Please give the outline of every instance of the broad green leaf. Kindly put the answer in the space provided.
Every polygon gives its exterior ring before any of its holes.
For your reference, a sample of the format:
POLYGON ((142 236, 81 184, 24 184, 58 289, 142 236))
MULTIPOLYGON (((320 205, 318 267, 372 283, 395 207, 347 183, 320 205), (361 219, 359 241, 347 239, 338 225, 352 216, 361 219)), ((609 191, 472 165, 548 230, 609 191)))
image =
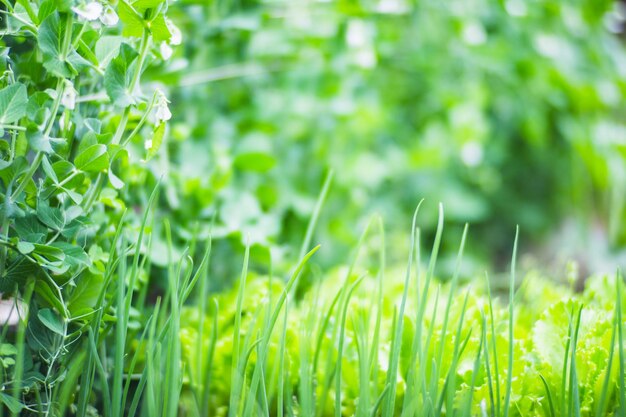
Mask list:
POLYGON ((157 42, 166 42, 170 40, 172 36, 170 31, 167 25, 164 17, 162 13, 154 18, 150 23, 150 29, 153 39, 157 42))
POLYGON ((81 204, 83 200, 83 196, 79 193, 75 191, 68 188, 62 188, 63 192, 67 193, 71 200, 76 204, 81 204))
POLYGON ((148 29, 154 41, 158 42, 169 41, 172 35, 169 28, 166 23, 164 14, 160 12, 157 14, 146 12, 150 9, 156 9, 165 2, 162 0, 140 0, 135 2, 129 3, 124 0, 121 0, 118 7, 119 16, 124 24, 123 35, 134 37, 141 37, 145 29, 148 29), (153 15, 147 18, 151 14, 153 15))
POLYGON ((120 36, 113 36, 105 35, 100 38, 97 42, 95 48, 95 54, 101 68, 106 67, 113 58, 118 55, 120 46, 124 40, 124 38, 120 36))
POLYGON ((10 184, 24 172, 29 168, 29 162, 22 156, 17 156, 11 165, 0 170, 0 177, 3 182, 5 187, 9 187, 10 184))
POLYGON ((28 101, 26 87, 20 83, 15 83, 0 90, 0 123, 5 124, 15 123, 25 115, 28 101))
POLYGON ((63 251, 64 257, 64 261, 72 267, 87 267, 91 265, 91 261, 89 257, 85 251, 81 247, 65 242, 56 242, 50 245, 63 251))
POLYGON ((63 250, 53 246, 42 244, 34 244, 35 248, 33 252, 33 256, 39 260, 48 263, 52 263, 55 267, 59 263, 63 262, 66 257, 63 250))
POLYGON ((26 108, 26 114, 30 120, 40 126, 44 124, 46 119, 49 117, 50 111, 48 104, 51 100, 50 95, 42 91, 38 91, 30 96, 26 108))
POLYGON ((14 224, 14 228, 18 236, 21 240, 33 243, 40 243, 44 241, 48 232, 47 228, 37 220, 36 216, 30 214, 23 217, 16 219, 14 224))
POLYGON ((7 343, 4 343, 0 344, 0 356, 12 356, 17 354, 17 349, 14 345, 7 343))
POLYGON ((48 177, 53 183, 57 184, 59 181, 57 176, 48 158, 44 156, 42 160, 42 167, 44 171, 48 177))
POLYGON ((62 336, 64 335, 64 327, 60 317, 50 309, 43 309, 38 311, 37 315, 40 321, 50 330, 62 336))
POLYGON ((37 280, 35 287, 35 292, 50 306, 54 307, 59 311, 63 311, 64 305, 59 298, 57 290, 58 290, 58 286, 57 288, 52 287, 51 284, 43 280, 37 280))
POLYGON ((13 397, 9 395, 4 393, 0 393, 0 400, 11 412, 16 414, 21 412, 25 407, 26 406, 13 397))
POLYGON ((88 118, 84 119, 84 126, 91 132, 96 134, 100 134, 101 132, 102 125, 102 121, 96 118, 88 118))
POLYGON ((86 273, 76 280, 76 286, 72 292, 68 300, 68 309, 72 317, 82 316, 91 313, 96 308, 98 299, 104 283, 104 277, 100 274, 86 273))
POLYGON ((37 130, 29 130, 25 132, 29 144, 32 149, 38 152, 42 152, 48 154, 52 154, 54 151, 54 147, 61 145, 66 141, 60 138, 54 138, 44 135, 41 131, 37 130))
POLYGON ((122 43, 119 49, 119 54, 111 62, 105 71, 104 80, 104 85, 107 93, 115 105, 122 107, 128 107, 136 102, 131 91, 129 91, 134 66, 133 64, 139 54, 128 44, 122 43))
POLYGON ((106 146, 101 144, 97 144, 91 146, 86 149, 75 158, 74 163, 77 169, 86 172, 98 172, 107 169, 109 165, 109 159, 106 146))
POLYGON ((74 4, 75 2, 72 0, 52 0, 59 11, 65 12, 69 12, 71 8, 74 4))
POLYGON ((37 206, 37 216, 40 222, 47 226, 51 229, 55 231, 60 231, 64 228, 65 224, 65 217, 63 212, 61 209, 54 207, 50 207, 46 201, 40 200, 37 206))
POLYGON ((18 242, 17 247, 20 253, 24 255, 26 255, 34 251, 35 247, 32 243, 23 241, 19 241, 21 242, 18 242))
POLYGON ((62 41, 62 37, 64 34, 65 25, 61 25, 59 14, 55 13, 47 17, 42 23, 39 29, 38 38, 39 46, 45 57, 58 57, 61 55, 62 41))
POLYGON ((12 34, 17 33, 23 29, 28 23, 34 23, 26 9, 23 5, 18 3, 29 1, 27 0, 20 0, 14 5, 13 12, 6 15, 6 21, 4 17, 3 19, 6 23, 7 32, 12 34))
POLYGON ((29 130, 26 134, 30 147, 34 150, 38 152, 42 152, 48 154, 53 153, 52 143, 49 137, 43 135, 42 131, 36 130, 29 130))
MULTIPOLYGON (((44 20, 54 12, 57 8, 58 7, 55 0, 46 0, 41 3, 41 4, 38 11, 38 17, 39 21, 43 21, 44 20)), ((63 10, 63 9, 59 7, 58 10, 63 10)), ((69 7, 68 9, 65 10, 69 10, 69 7)))
POLYGON ((165 3, 165 0, 139 0, 132 2, 132 6, 137 10, 142 10, 153 9, 158 7, 162 4, 165 3))
MULTIPOLYGON (((61 234, 69 240, 83 241, 86 237, 93 236, 98 230, 98 225, 94 223, 91 219, 85 216, 80 215, 72 219, 61 234)), ((79 203, 75 203, 78 205, 79 203)))
POLYGON ((118 7, 118 12, 120 20, 124 23, 123 36, 140 37, 143 35, 144 26, 144 22, 143 18, 135 8, 124 0, 120 0, 118 7))
MULTIPOLYGON (((68 161, 64 160, 60 160, 52 164, 52 169, 54 173, 58 180, 56 183, 50 175, 49 177, 50 183, 54 184, 58 184, 59 182, 66 181, 70 175, 74 175, 72 179, 64 183, 64 188, 73 188, 79 186, 83 181, 84 177, 84 173, 80 172, 77 174, 75 173, 79 171, 68 161)), ((55 185, 54 190, 58 189, 55 185)))
POLYGON ((38 43, 44 57, 44 67, 54 75, 63 78, 72 78, 78 74, 78 71, 87 66, 88 62, 83 58, 72 48, 68 51, 63 51, 63 39, 66 31, 65 29, 66 23, 60 19, 59 14, 55 12, 46 18, 42 23, 39 29, 38 36, 38 43))
POLYGON ((98 138, 96 133, 90 130, 85 134, 81 140, 77 150, 78 155, 79 154, 83 152, 89 147, 90 147, 99 143, 98 138))

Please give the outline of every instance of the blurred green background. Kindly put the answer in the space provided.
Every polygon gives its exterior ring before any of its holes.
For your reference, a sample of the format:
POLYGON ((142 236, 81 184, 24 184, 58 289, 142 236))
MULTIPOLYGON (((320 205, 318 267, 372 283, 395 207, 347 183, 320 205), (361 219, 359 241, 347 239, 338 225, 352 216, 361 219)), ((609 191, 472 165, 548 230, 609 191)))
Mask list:
MULTIPOLYGON (((218 260, 236 259, 249 238, 256 267, 267 271, 271 252, 273 267, 280 270, 293 265, 325 176, 332 168, 335 177, 312 242, 324 244, 315 261, 323 267, 345 262, 367 222, 376 212, 385 220, 390 258, 404 261, 411 215, 420 198, 425 200, 420 218, 425 243, 429 242, 436 226, 438 202, 442 202, 447 216, 441 275, 445 275, 457 251, 464 222, 471 223, 465 267, 468 275, 491 265, 501 269, 508 263, 517 223, 521 229, 522 251, 548 263, 564 257, 577 259, 585 270, 611 269, 620 260, 626 233, 624 225, 626 174, 626 51, 623 38, 626 5, 610 0, 473 0, 249 1, 215 2, 180 0, 170 5, 170 15, 182 33, 183 42, 172 54, 164 46, 163 63, 146 76, 168 90, 173 116, 167 150, 151 163, 155 179, 167 171, 165 203, 181 247, 197 231, 206 236, 212 223, 216 255, 212 267, 217 275, 235 277, 240 264, 218 260)), ((164 250, 156 243, 152 251, 164 250)))

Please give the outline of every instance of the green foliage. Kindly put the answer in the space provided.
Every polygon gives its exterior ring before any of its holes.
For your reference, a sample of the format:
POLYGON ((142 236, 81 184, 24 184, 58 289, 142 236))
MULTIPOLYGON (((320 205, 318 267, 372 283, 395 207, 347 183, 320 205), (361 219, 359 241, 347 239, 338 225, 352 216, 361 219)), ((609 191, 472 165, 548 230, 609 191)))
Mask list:
POLYGON ((5 124, 15 123, 25 115, 28 99, 25 85, 18 83, 14 83, 0 90, 0 123, 5 124))
MULTIPOLYGON (((435 219, 438 200, 447 207, 447 225, 455 226, 442 245, 442 272, 450 273, 463 222, 472 222, 474 241, 468 249, 467 275, 484 261, 506 261, 515 224, 519 224, 529 248, 572 217, 587 227, 590 218, 597 217, 614 245, 622 247, 622 217, 624 107, 626 54, 622 41, 613 33, 622 13, 609 1, 462 1, 399 1, 314 2, 292 5, 260 0, 234 4, 186 1, 171 6, 172 18, 185 28, 184 48, 176 51, 172 61, 179 63, 158 78, 178 85, 173 96, 173 132, 186 142, 171 142, 170 153, 177 169, 171 170, 172 187, 182 194, 170 207, 179 224, 182 242, 196 219, 213 215, 206 207, 216 207, 216 237, 229 236, 227 245, 216 240, 216 247, 228 253, 238 246, 241 253, 248 233, 259 236, 260 243, 281 247, 287 265, 295 258, 294 252, 328 167, 336 173, 326 213, 320 220, 316 238, 336 244, 332 252, 321 251, 316 261, 329 266, 343 261, 358 239, 354 232, 376 211, 388 221, 391 241, 404 242, 402 220, 409 216, 417 199, 427 196, 429 218, 435 219), (243 231, 229 226, 236 216, 229 208, 234 204, 250 207, 243 231), (203 167, 199 178, 189 165, 203 167)), ((423 228, 425 235, 433 236, 437 225, 432 221, 423 228)), ((236 277, 236 266, 228 274, 236 277)))
POLYGON ((216 296, 216 303, 225 307, 201 320, 196 306, 185 309, 181 333, 184 362, 188 371, 181 407, 192 416, 205 381, 200 373, 209 373, 213 381, 209 414, 219 414, 251 402, 240 415, 278 415, 279 404, 293 397, 291 406, 285 405, 284 413, 315 416, 425 415, 496 416, 618 416, 623 403, 619 396, 624 384, 619 378, 625 364, 616 358, 622 348, 616 335, 623 324, 620 314, 623 295, 616 288, 621 281, 609 276, 590 277, 583 293, 576 293, 534 272, 528 273, 515 292, 515 299, 511 309, 499 299, 492 300, 482 282, 455 290, 451 285, 427 288, 423 278, 426 271, 421 268, 410 277, 408 292, 419 296, 406 297, 407 289, 402 271, 386 271, 381 304, 371 304, 378 284, 373 276, 346 275, 345 269, 334 272, 297 303, 290 302, 285 340, 279 331, 272 331, 274 320, 286 311, 280 300, 290 289, 266 277, 249 277, 238 289, 216 296), (202 361, 211 368, 192 366, 198 351, 214 345, 216 350, 202 361), (238 379, 228 378, 232 362, 241 355, 245 358, 238 379), (307 355, 310 348, 321 359, 320 366, 307 355), (375 338, 373 324, 380 319, 380 338, 375 338), (425 305, 421 322, 413 315, 425 305), (445 331, 446 320, 454 324, 454 330, 445 331), (233 342, 233 334, 245 341, 242 345, 233 342), (336 294, 341 294, 340 309, 336 308, 336 294), (233 405, 232 389, 239 392, 233 405), (282 385, 277 383, 277 372, 281 372, 282 385), (273 320, 268 320, 266 311, 272 311, 273 320), (285 361, 284 370, 279 367, 282 357, 285 361), (323 401, 327 394, 335 401, 323 401), (204 338, 198 341, 201 327, 204 338))
POLYGON ((593 277, 581 293, 530 273, 521 284, 516 280, 517 235, 509 280, 469 280, 486 260, 499 267, 507 257, 515 223, 533 244, 572 217, 586 221, 597 216, 614 246, 624 243, 624 111, 626 50, 615 33, 626 19, 623 11, 607 0, 408 1, 402 0, 313 2, 157 0, 2 0, 0 6, 0 302, 0 416, 292 416, 622 416, 626 407, 622 278, 593 277), (420 196, 427 196, 425 224, 412 223, 407 269, 400 271, 406 235, 403 224, 420 196), (428 261, 422 259, 420 242, 434 240, 428 261), (472 221, 475 238, 468 245, 465 221, 472 221), (352 264, 339 269, 352 252, 352 264), (367 223, 361 238, 354 232, 367 223))
MULTIPOLYGON (((162 107, 168 102, 162 92, 141 83, 145 68, 159 56, 158 45, 171 39, 164 19, 168 4, 161 1, 112 4, 105 2, 3 2, 4 13, 2 45, 8 53, 3 56, 0 84, 0 145, 2 156, 0 167, 0 283, 3 299, 16 300, 14 309, 24 309, 13 330, 6 326, 1 339, 15 343, 17 353, 3 353, 2 402, 13 415, 65 415, 79 400, 79 379, 90 344, 98 350, 108 337, 111 322, 119 319, 109 311, 112 287, 124 288, 124 275, 114 275, 119 284, 112 286, 113 270, 109 262, 120 262, 128 253, 114 255, 117 250, 126 251, 112 226, 120 222, 127 205, 129 189, 125 185, 147 170, 140 157, 129 155, 142 153, 145 145, 138 140, 147 132, 157 131, 159 145, 168 133, 162 107), (129 34, 117 20, 124 6, 141 11, 137 17, 141 25, 129 34), (161 97, 160 109, 145 94, 161 97)), ((132 225, 140 221, 135 214, 125 216, 123 239, 133 238, 132 225)), ((82 387, 87 391, 80 404, 84 416, 89 402, 92 380, 82 387)), ((87 371, 93 377, 98 359, 88 355, 87 371)), ((145 198, 148 193, 132 191, 134 198, 145 198)), ((108 375, 108 358, 99 363, 108 375)), ((151 157, 156 155, 159 146, 150 146, 151 157)), ((130 282, 130 293, 140 284, 130 282)), ((121 354, 127 347, 123 344, 117 348, 121 354)))

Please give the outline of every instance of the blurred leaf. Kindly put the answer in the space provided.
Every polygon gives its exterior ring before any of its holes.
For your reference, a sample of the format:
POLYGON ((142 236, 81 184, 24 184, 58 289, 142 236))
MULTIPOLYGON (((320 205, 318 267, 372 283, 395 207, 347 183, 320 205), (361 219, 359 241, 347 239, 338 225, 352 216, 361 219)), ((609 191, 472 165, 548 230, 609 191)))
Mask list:
POLYGON ((166 123, 161 121, 155 128, 148 146, 146 160, 152 159, 158 152, 163 142, 164 137, 166 128, 166 123))
POLYGON ((26 406, 13 397, 8 395, 4 393, 0 393, 0 401, 13 413, 20 413, 25 407, 26 406))
POLYGON ((124 0, 120 0, 118 4, 118 11, 120 20, 123 22, 124 26, 123 32, 124 36, 140 37, 143 35, 144 23, 143 17, 134 9, 134 7, 124 0))

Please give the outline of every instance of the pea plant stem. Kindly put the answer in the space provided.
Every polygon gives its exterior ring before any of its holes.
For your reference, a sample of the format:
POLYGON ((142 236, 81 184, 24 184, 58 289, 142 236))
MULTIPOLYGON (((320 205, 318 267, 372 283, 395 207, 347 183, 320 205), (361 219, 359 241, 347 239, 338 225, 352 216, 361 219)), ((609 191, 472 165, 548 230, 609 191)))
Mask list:
MULTIPOLYGON (((43 133, 44 137, 48 137, 53 126, 60 104, 61 99, 64 89, 64 80, 60 78, 57 82, 56 92, 50 116, 46 122, 46 125, 43 133)), ((11 196, 11 200, 15 200, 25 189, 29 182, 33 177, 39 166, 42 160, 44 155, 43 151, 38 151, 29 169, 19 185, 11 196)))
MULTIPOLYGON (((149 34, 147 30, 144 30, 140 45, 139 55, 134 74, 129 85, 129 90, 131 93, 136 89, 142 70, 142 68, 146 58, 149 44, 149 34)), ((130 113, 131 106, 125 108, 124 112, 112 140, 112 144, 119 144, 121 140, 127 124, 130 113)))
POLYGON ((25 131, 27 130, 26 127, 15 125, 0 124, 0 129, 10 130, 25 131))

